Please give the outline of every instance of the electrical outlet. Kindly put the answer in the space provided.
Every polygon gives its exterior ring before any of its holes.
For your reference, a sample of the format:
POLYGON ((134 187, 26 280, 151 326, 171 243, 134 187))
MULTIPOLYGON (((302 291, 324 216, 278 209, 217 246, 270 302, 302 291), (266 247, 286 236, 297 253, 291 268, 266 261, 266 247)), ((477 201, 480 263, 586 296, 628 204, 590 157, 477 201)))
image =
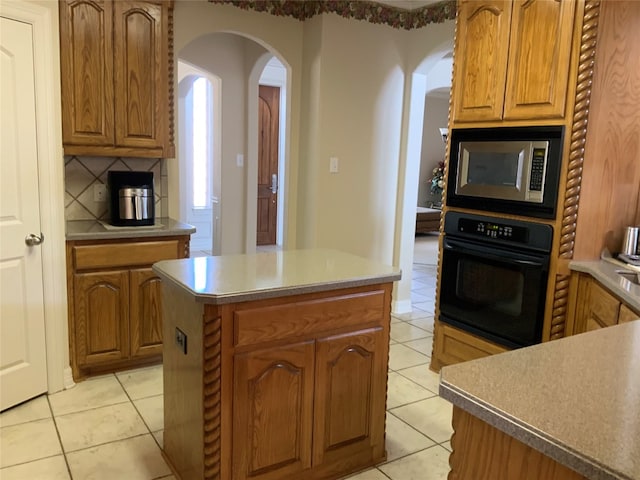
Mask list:
POLYGON ((178 328, 176 326, 175 333, 175 343, 181 350, 185 356, 187 353, 187 335, 178 328))
POLYGON ((107 187, 105 184, 99 183, 94 185, 94 191, 93 189, 94 197, 94 201, 97 202, 106 202, 107 200, 107 187))
POLYGON ((239 153, 238 152, 236 159, 237 167, 243 167, 244 165, 244 155, 239 153))

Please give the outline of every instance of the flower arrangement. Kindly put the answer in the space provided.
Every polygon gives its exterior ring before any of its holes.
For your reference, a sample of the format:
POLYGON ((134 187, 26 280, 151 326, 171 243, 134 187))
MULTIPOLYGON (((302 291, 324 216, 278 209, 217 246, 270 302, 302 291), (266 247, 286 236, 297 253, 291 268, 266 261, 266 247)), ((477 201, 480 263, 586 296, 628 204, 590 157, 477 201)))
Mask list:
POLYGON ((432 177, 430 181, 430 191, 432 195, 441 195, 444 187, 444 162, 442 161, 433 169, 432 173, 432 177))

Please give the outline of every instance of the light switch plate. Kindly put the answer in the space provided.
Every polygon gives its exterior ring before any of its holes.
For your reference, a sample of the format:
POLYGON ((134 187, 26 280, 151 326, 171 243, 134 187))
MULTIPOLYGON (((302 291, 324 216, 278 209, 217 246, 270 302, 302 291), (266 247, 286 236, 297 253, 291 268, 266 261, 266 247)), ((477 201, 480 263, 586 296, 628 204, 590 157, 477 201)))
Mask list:
POLYGON ((329 169, 330 173, 338 173, 339 169, 339 162, 338 157, 330 157, 330 164, 329 169))

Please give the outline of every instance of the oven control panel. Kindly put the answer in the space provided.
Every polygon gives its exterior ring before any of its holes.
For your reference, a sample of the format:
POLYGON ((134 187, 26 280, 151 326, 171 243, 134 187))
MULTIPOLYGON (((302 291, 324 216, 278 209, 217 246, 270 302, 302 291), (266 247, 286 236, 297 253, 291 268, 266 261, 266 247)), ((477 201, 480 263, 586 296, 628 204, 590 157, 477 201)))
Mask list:
POLYGON ((526 243, 528 240, 528 228, 515 225, 509 225, 467 218, 460 218, 458 224, 458 231, 463 233, 496 239, 503 239, 518 243, 526 243))

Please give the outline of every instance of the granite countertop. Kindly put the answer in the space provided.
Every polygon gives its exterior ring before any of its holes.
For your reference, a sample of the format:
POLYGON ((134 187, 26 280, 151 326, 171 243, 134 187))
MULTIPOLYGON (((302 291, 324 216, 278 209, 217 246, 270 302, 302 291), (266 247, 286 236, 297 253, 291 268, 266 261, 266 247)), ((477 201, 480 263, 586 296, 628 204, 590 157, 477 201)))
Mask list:
POLYGON ((66 222, 66 240, 103 240, 125 238, 136 238, 165 236, 188 235, 195 233, 196 230, 194 226, 177 221, 167 217, 156 218, 154 226, 124 227, 114 227, 105 222, 94 220, 71 220, 66 222))
POLYGON ((636 273, 640 271, 637 267, 631 267, 617 260, 611 259, 606 260, 586 261, 574 261, 570 262, 569 266, 571 270, 577 271, 589 274, 605 287, 615 294, 634 310, 640 312, 640 285, 634 284, 626 278, 616 273, 616 271, 623 270, 636 273))
POLYGON ((462 409, 590 479, 615 479, 640 480, 640 320, 611 327, 451 366, 442 367, 440 383, 440 395, 462 409))
POLYGON ((252 254, 199 257, 186 259, 161 261, 153 265, 153 270, 162 278, 176 284, 191 293, 197 301, 214 304, 222 304, 345 288, 395 281, 401 278, 400 269, 350 254, 333 250, 314 249, 312 250, 295 250, 252 254))

